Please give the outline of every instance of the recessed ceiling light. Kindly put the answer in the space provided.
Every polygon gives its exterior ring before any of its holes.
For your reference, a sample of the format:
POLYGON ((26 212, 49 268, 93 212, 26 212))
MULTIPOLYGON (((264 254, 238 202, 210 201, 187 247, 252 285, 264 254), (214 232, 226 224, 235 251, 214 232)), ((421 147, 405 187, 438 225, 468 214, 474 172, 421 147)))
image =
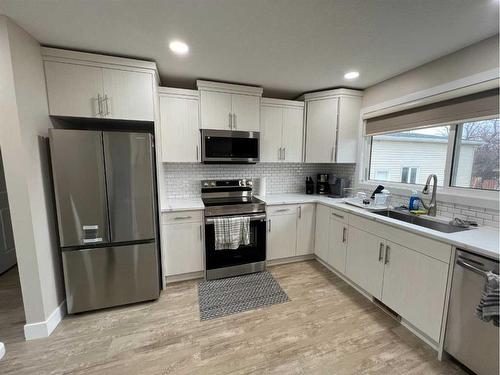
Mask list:
POLYGON ((359 76, 359 72, 355 71, 349 71, 351 72, 347 72, 344 76, 344 78, 348 80, 352 80, 358 78, 359 76))
POLYGON ((181 41, 177 40, 176 40, 169 42, 169 47, 171 51, 178 55, 184 55, 188 53, 189 51, 189 46, 185 43, 181 41))

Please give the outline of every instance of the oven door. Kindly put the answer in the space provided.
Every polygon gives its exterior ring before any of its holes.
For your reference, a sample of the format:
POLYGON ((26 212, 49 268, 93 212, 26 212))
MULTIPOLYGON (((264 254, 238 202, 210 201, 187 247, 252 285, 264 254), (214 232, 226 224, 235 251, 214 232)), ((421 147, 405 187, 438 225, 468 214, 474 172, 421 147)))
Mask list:
POLYGON ((235 249, 219 250, 215 250, 215 231, 213 221, 210 217, 205 219, 205 235, 206 257, 206 269, 211 270, 228 267, 237 266, 250 263, 261 262, 266 261, 266 214, 261 214, 247 215, 251 217, 250 226, 250 244, 235 249))
POLYGON ((202 139, 202 161, 205 163, 257 163, 259 160, 259 132, 234 131, 216 130, 201 129, 202 139))

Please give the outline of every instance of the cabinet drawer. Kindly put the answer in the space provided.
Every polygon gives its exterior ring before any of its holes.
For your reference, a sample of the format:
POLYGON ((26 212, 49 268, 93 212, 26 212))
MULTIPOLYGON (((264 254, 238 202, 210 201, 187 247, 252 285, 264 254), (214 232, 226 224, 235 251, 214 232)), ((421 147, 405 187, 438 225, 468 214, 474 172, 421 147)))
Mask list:
POLYGON ((333 208, 331 208, 330 217, 339 221, 340 221, 345 224, 348 224, 349 220, 348 221, 349 216, 350 215, 346 212, 333 208))
POLYGON ((267 214, 270 215, 276 216, 277 215, 285 215, 296 214, 297 212, 297 205, 293 204, 294 205, 281 205, 271 206, 267 207, 267 214))
POLYGON ((349 224, 357 228, 384 238, 395 243, 442 261, 446 263, 450 263, 451 249, 451 245, 440 242, 426 237, 422 235, 417 234, 382 223, 376 222, 354 215, 350 215, 349 224))
POLYGON ((196 210, 194 211, 185 211, 167 212, 162 214, 162 224, 171 224, 189 222, 202 222, 202 211, 196 210))

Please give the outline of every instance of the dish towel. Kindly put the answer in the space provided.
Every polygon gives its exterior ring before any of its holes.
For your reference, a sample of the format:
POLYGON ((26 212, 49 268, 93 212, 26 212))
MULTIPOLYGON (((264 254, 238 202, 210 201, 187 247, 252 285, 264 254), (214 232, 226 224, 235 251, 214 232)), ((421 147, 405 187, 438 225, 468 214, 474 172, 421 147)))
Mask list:
POLYGON ((476 309, 476 316, 480 319, 486 322, 493 321, 494 326, 499 326, 499 297, 500 293, 499 284, 499 276, 492 272, 487 272, 484 290, 482 294, 481 299, 476 309))
POLYGON ((215 218, 214 222, 215 236, 215 250, 237 249, 241 245, 250 245, 250 217, 238 216, 236 217, 223 217, 215 218))

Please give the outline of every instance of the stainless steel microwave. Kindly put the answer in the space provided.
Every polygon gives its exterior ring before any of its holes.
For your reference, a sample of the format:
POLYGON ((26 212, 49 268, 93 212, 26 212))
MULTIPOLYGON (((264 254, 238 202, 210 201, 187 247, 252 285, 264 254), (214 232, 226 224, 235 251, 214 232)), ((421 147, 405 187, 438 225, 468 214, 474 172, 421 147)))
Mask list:
POLYGON ((201 129, 202 143, 202 163, 223 163, 246 164, 251 164, 259 162, 259 140, 260 136, 259 132, 234 131, 226 130, 215 130, 201 129))

